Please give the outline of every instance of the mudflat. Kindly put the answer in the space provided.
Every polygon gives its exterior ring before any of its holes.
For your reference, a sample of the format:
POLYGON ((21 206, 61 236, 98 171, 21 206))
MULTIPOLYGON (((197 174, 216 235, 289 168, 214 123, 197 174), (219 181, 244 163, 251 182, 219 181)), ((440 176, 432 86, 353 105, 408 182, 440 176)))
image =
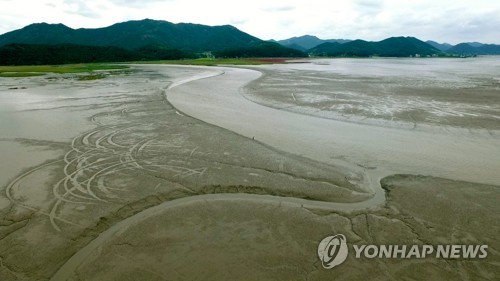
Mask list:
MULTIPOLYGON (((255 67, 249 69, 135 65, 131 73, 93 81, 79 81, 66 76, 0 79, 0 114, 3 121, 0 147, 9 161, 2 161, 1 183, 5 186, 3 198, 0 202, 2 222, 0 228, 0 280, 177 280, 206 278, 216 280, 329 280, 334 275, 349 280, 385 280, 389 278, 493 280, 499 272, 498 207, 498 170, 500 150, 496 128, 486 121, 487 128, 472 127, 442 128, 421 120, 416 121, 417 126, 385 125, 315 117, 301 109, 288 110, 266 102, 282 94, 268 83, 288 72, 291 78, 305 76, 303 68, 318 67, 313 64, 255 67), (484 260, 396 259, 359 259, 349 256, 345 264, 333 270, 323 269, 317 255, 318 244, 323 237, 342 232, 352 244, 489 244, 489 256, 484 260)), ((293 91, 289 98, 296 101, 304 97, 293 91)), ((486 95, 494 95, 498 89, 488 89, 486 95)), ((323 74, 336 79, 336 74, 323 74)))

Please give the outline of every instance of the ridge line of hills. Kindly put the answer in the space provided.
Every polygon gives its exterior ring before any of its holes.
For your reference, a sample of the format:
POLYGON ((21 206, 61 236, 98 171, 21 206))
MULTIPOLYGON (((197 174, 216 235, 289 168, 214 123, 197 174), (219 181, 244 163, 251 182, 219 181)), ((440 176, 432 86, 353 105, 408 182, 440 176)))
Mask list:
POLYGON ((0 35, 0 65, 45 64, 55 64, 89 62, 104 62, 176 59, 206 57, 276 57, 343 56, 356 57, 379 56, 405 57, 412 56, 448 56, 452 54, 467 55, 500 54, 500 46, 483 44, 475 42, 456 45, 442 44, 431 41, 425 42, 413 37, 393 37, 377 42, 340 39, 323 40, 309 35, 278 41, 265 41, 244 32, 231 25, 211 26, 188 23, 175 24, 167 21, 145 19, 137 21, 128 21, 101 28, 89 29, 82 28, 73 29, 61 24, 38 23, 29 25, 23 28, 0 35))
MULTIPOLYGON (((353 46, 355 47, 364 44, 366 48, 371 44, 378 42, 372 42, 361 40, 337 39, 321 39, 315 36, 309 35, 303 35, 305 36, 294 37, 278 41, 272 40, 271 41, 276 42, 286 47, 304 51, 310 54, 312 53, 321 54, 322 51, 328 55, 335 56, 336 51, 334 46, 343 45, 349 43, 354 44, 342 47, 341 50, 345 50, 353 46)), ((500 45, 492 44, 485 44, 477 42, 466 42, 455 45, 453 45, 446 43, 440 43, 430 40, 429 40, 424 42, 444 53, 455 55, 462 55, 466 56, 479 55, 500 55, 500 45)), ((386 40, 379 41, 379 43, 384 41, 391 38, 384 39, 386 40)), ((404 37, 408 39, 413 37, 404 37)))

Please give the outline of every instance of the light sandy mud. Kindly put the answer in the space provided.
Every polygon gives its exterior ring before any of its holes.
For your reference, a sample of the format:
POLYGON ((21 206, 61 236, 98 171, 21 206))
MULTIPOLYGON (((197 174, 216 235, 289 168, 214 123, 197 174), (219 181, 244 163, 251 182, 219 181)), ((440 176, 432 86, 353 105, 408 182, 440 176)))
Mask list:
POLYGON ((500 270, 498 223, 500 211, 497 199, 499 194, 498 187, 487 186, 440 179, 410 176, 389 177, 383 181, 384 187, 389 190, 387 203, 384 208, 372 212, 346 213, 319 211, 276 203, 262 203, 244 200, 214 200, 198 201, 165 208, 160 205, 149 217, 140 216, 135 223, 106 233, 106 241, 88 252, 86 260, 70 275, 73 280, 184 280, 188 279, 231 280, 495 280, 500 270), (337 268, 330 270, 323 269, 316 255, 317 244, 326 236, 335 233, 345 234, 349 244, 401 245, 470 244, 489 244, 489 254, 487 260, 471 259, 437 259, 433 257, 422 259, 381 259, 355 258, 352 246, 347 260, 337 268))
MULTIPOLYGON (((2 174, 5 186, 0 228, 0 280, 332 280, 400 279, 423 280, 439 279, 492 280, 499 274, 498 206, 499 186, 462 182, 457 179, 490 184, 499 183, 491 168, 497 167, 498 145, 482 134, 452 136, 424 131, 406 133, 402 130, 339 122, 263 107, 244 98, 244 85, 262 74, 251 70, 220 68, 156 66, 137 66, 138 72, 91 82, 78 82, 71 79, 58 79, 47 82, 43 77, 17 80, 2 80, 2 94, 13 95, 12 87, 25 88, 34 101, 27 109, 23 101, 0 112, 20 123, 25 129, 5 131, 3 140, 19 150, 36 151, 38 156, 20 162, 16 168, 2 174), (323 270, 317 256, 317 245, 325 236, 344 233, 352 244, 489 244, 489 257, 484 260, 397 259, 393 260, 355 259, 351 254, 344 265, 333 270, 323 270), (30 129, 29 119, 37 116, 51 119, 67 125, 30 129), (453 180, 419 176, 383 176, 403 172, 447 177, 453 180), (423 139, 422 156, 412 144, 414 137, 423 139), (456 151, 464 151, 471 163, 454 163, 466 159, 456 151), (448 141, 452 148, 440 145, 439 140, 448 141), (483 165, 478 157, 486 157, 483 165), (175 103, 175 109, 165 98, 175 103)), ((11 159, 17 154, 12 148, 11 159)))

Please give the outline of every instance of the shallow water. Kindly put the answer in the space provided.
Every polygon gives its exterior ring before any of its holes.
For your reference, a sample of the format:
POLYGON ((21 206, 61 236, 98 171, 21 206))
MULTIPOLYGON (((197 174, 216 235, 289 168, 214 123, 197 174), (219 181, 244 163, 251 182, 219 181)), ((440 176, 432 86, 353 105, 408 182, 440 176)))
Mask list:
MULTIPOLYGON (((169 100, 178 108, 189 115, 257 140, 269 145, 288 152, 301 155, 327 163, 347 167, 352 170, 360 167, 377 171, 379 175, 385 175, 401 173, 420 174, 481 183, 496 184, 500 181, 500 177, 497 172, 500 168, 500 147, 497 136, 488 133, 488 131, 471 134, 468 130, 456 129, 441 130, 431 126, 423 130, 410 130, 396 126, 394 128, 319 118, 263 106, 245 99, 238 90, 238 85, 242 81, 250 81, 259 77, 258 72, 246 70, 226 70, 224 75, 185 84, 173 89, 168 96, 169 100)), ((298 82, 294 78, 301 75, 310 68, 319 69, 324 65, 293 64, 261 67, 267 71, 288 72, 290 82, 298 82)), ((267 96, 274 96, 275 88, 266 84, 258 88, 253 83, 248 87, 255 87, 267 96)), ((359 63, 369 63, 366 59, 359 63)))
POLYGON ((497 56, 486 56, 484 57, 470 58, 464 59, 430 58, 415 59, 409 58, 385 58, 363 59, 322 59, 312 60, 311 63, 306 63, 282 65, 275 65, 271 68, 281 69, 308 70, 314 70, 354 76, 370 76, 381 77, 392 76, 409 77, 417 79, 420 78, 437 77, 456 82, 464 82, 473 77, 498 77, 500 70, 500 58, 497 56))

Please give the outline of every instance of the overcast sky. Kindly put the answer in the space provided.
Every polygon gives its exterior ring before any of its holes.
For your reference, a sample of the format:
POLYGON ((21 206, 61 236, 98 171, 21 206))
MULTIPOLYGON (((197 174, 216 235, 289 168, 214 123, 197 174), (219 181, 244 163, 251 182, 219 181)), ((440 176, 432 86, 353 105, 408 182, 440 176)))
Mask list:
POLYGON ((88 28, 103 27, 118 22, 148 18, 173 22, 187 22, 211 25, 231 24, 243 31, 263 39, 281 39, 308 34, 317 36, 323 39, 362 39, 376 41, 392 36, 414 36, 424 40, 433 40, 455 44, 461 42, 475 41, 500 44, 500 0, 342 0, 251 0, 245 1, 231 0, 212 0, 208 1, 192 0, 6 0, 0 0, 0 34, 37 22, 62 23, 73 28, 88 28))

